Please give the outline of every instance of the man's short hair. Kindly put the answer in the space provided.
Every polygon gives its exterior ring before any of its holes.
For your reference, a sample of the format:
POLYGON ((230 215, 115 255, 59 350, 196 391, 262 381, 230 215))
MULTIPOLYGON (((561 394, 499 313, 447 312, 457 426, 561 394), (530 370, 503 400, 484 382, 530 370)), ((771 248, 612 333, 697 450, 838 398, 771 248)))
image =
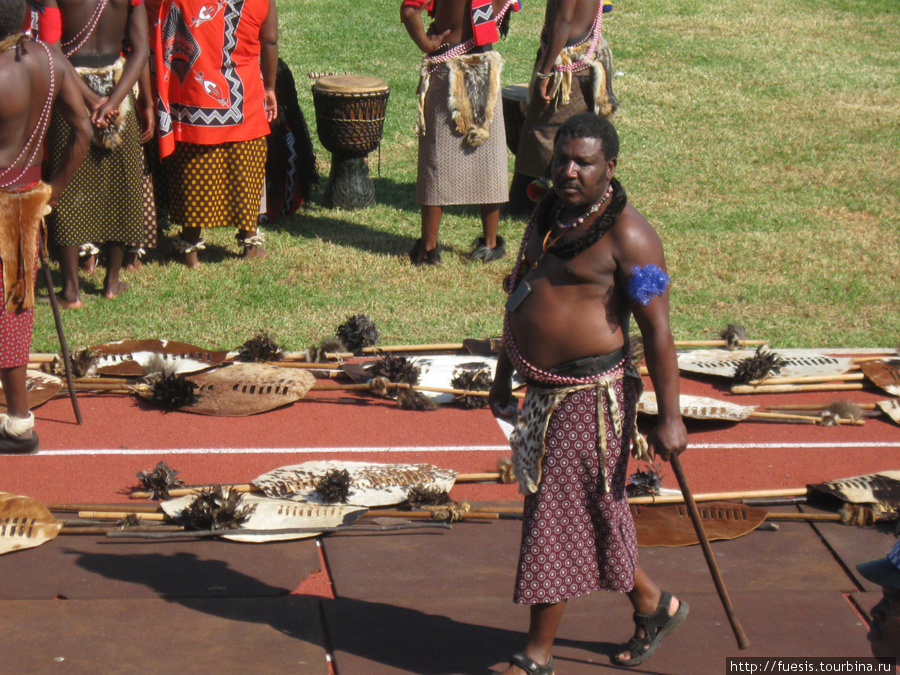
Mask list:
POLYGON ((604 117, 589 112, 576 115, 568 119, 559 127, 554 140, 554 146, 561 137, 576 138, 594 138, 600 140, 605 157, 607 161, 617 158, 619 151, 619 137, 612 123, 604 117))
POLYGON ((21 31, 24 23, 26 11, 26 5, 25 0, 0 0, 0 37, 6 37, 14 33, 21 31))

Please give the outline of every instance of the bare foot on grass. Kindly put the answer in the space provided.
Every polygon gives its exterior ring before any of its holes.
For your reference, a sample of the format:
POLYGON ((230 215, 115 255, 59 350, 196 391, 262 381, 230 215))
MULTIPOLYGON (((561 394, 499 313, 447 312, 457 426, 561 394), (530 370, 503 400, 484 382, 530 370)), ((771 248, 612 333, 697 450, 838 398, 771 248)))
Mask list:
POLYGON ((110 282, 108 286, 104 288, 104 297, 108 299, 114 299, 129 289, 129 285, 121 281, 114 282, 110 282))
POLYGON ((261 247, 257 246, 250 246, 245 248, 241 256, 244 259, 248 260, 257 259, 261 259, 267 256, 267 251, 261 247))

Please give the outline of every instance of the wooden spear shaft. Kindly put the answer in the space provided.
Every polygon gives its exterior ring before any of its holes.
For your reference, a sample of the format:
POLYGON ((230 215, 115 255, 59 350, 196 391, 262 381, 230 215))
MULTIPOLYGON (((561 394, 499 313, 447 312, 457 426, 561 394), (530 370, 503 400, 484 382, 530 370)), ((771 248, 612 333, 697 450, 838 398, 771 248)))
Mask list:
POLYGON ((862 390, 868 387, 862 383, 835 383, 833 384, 802 384, 762 385, 757 386, 741 385, 732 386, 730 390, 732 394, 775 393, 788 393, 818 391, 831 391, 862 390))
MULTIPOLYGON (((487 472, 489 473, 458 474, 454 483, 467 483, 501 481, 501 474, 497 472, 487 472)), ((168 489, 168 496, 172 498, 195 494, 205 489, 212 489, 216 485, 197 485, 168 489)), ((224 484, 220 487, 229 489, 239 493, 258 492, 263 492, 263 490, 251 484, 224 484)), ((148 491, 134 491, 129 494, 131 499, 149 499, 153 495, 148 491)))
POLYGON ((819 375, 788 377, 772 377, 750 381, 746 384, 755 386, 760 385, 796 384, 819 383, 864 381, 866 376, 862 373, 845 373, 836 375, 819 375))
POLYGON ((676 454, 670 458, 670 463, 682 492, 687 509, 691 519, 717 591, 728 619, 733 631, 740 649, 746 649, 750 646, 750 642, 739 622, 725 587, 723 579, 710 545, 703 528, 702 520, 688 485, 680 459, 676 454))

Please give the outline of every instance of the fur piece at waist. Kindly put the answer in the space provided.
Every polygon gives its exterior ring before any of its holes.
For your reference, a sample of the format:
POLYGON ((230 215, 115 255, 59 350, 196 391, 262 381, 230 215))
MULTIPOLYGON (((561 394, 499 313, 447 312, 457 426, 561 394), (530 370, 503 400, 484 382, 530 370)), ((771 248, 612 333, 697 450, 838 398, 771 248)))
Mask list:
MULTIPOLYGON (((76 67, 76 71, 94 92, 101 96, 109 96, 121 78, 126 60, 120 56, 112 65, 95 67, 76 67)), ((118 107, 115 119, 104 130, 94 126, 92 141, 96 146, 110 150, 114 150, 122 144, 124 130, 127 123, 127 117, 132 107, 131 97, 126 96, 118 107)), ((137 96, 137 83, 132 93, 137 96)))
POLYGON ((0 259, 2 263, 3 285, 5 293, 3 300, 4 310, 10 312, 32 308, 34 304, 34 283, 33 272, 37 256, 39 227, 42 219, 50 210, 48 204, 52 190, 46 183, 40 182, 33 189, 22 191, 0 190, 0 259))
MULTIPOLYGON (((573 47, 566 47, 557 58, 555 66, 566 66, 584 61, 584 69, 590 69, 589 75, 591 88, 589 107, 593 113, 610 118, 620 106, 612 87, 612 59, 611 50, 605 36, 601 35, 595 54, 587 59, 591 46, 590 41, 585 41, 573 47)), ((576 72, 558 70, 554 68, 548 90, 554 110, 569 104, 576 72)), ((531 95, 535 88, 539 64, 536 60, 528 95, 527 105, 531 103, 531 95)))
MULTIPOLYGON (((448 69, 449 84, 448 109, 459 133, 469 147, 478 147, 488 139, 495 109, 501 89, 502 58, 498 52, 491 51, 485 53, 464 55, 449 60, 440 66, 448 69)), ((418 90, 418 118, 416 128, 417 135, 423 136, 427 133, 424 112, 425 99, 429 86, 432 66, 423 61, 418 90)))

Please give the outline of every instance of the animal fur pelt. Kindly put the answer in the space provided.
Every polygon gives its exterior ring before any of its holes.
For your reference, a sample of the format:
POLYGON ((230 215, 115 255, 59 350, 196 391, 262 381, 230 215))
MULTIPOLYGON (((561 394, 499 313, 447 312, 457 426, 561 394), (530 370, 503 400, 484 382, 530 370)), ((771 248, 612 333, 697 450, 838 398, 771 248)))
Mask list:
MULTIPOLYGON (((556 60, 555 66, 567 65, 584 60, 591 71, 589 82, 591 86, 590 107, 591 111, 606 118, 612 117, 620 105, 612 87, 612 57, 609 45, 604 36, 601 36, 595 53, 592 58, 585 60, 590 48, 591 40, 589 39, 582 44, 564 49, 556 60)), ((551 102, 555 109, 569 104, 574 80, 574 72, 562 72, 553 70, 548 90, 550 94, 551 102)), ((539 65, 536 61, 526 103, 531 104, 531 94, 534 90, 539 65)))
MULTIPOLYGON (((445 63, 449 72, 449 91, 448 107, 458 133, 464 137, 464 144, 474 148, 484 143, 489 137, 495 107, 501 92, 501 75, 503 63, 500 53, 491 51, 486 53, 465 55, 451 59, 445 63)), ((425 96, 428 90, 431 67, 426 60, 422 67, 418 91, 419 101, 419 114, 415 132, 420 136, 424 136, 426 132, 424 113, 425 96)))
MULTIPOLYGON (((76 67, 76 71, 94 92, 102 96, 108 96, 113 90, 121 77, 126 60, 121 56, 113 65, 95 68, 87 67, 76 67)), ((131 96, 126 96, 117 108, 115 119, 104 129, 93 126, 93 133, 92 142, 98 147, 113 150, 121 146, 123 139, 123 133, 127 120, 127 116, 132 107, 132 100, 131 96)), ((135 86, 133 95, 137 96, 137 84, 135 86)))
POLYGON ((42 182, 32 189, 21 192, 15 192, 0 190, 0 259, 2 263, 3 285, 5 296, 2 300, 5 311, 11 312, 31 308, 34 304, 34 272, 38 251, 38 236, 41 220, 51 210, 47 203, 51 194, 50 186, 42 182))

